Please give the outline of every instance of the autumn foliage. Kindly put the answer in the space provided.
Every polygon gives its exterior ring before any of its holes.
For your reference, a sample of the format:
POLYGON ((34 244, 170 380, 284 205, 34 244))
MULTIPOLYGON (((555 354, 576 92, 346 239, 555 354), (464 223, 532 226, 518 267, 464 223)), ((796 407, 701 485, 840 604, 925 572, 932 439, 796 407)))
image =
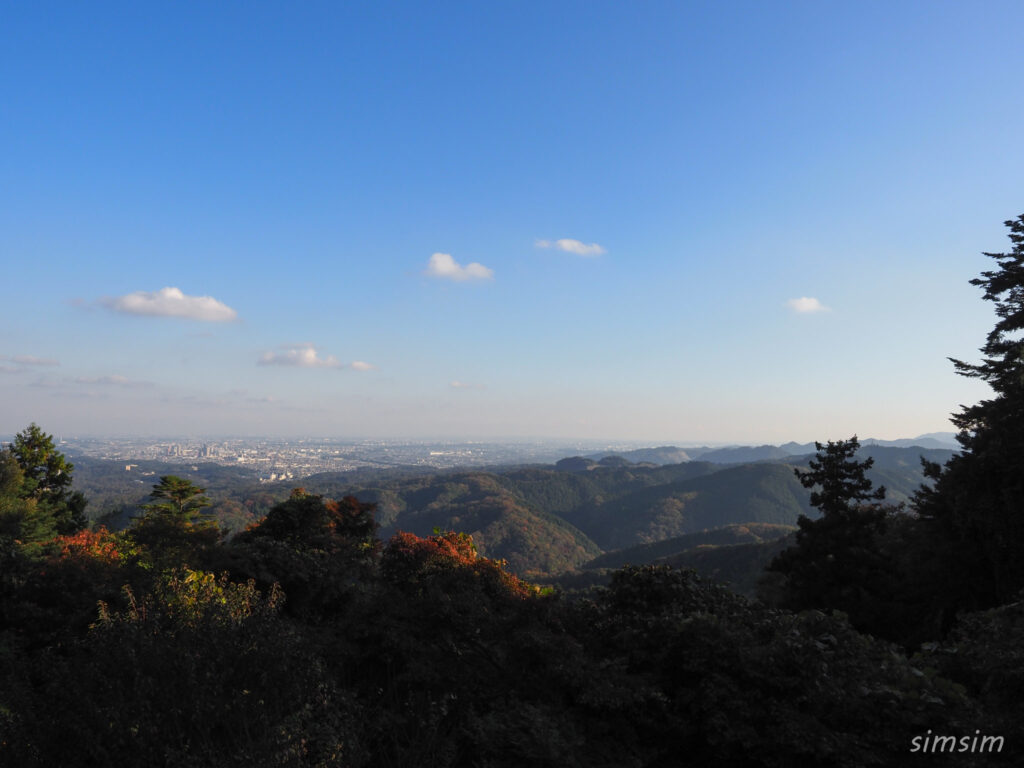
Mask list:
POLYGON ((51 557, 51 562, 55 559, 68 564, 77 564, 81 567, 86 568, 93 565, 117 566, 121 560, 121 544, 118 537, 101 527, 95 530, 83 530, 73 535, 59 536, 53 542, 54 553, 51 557))
POLYGON ((503 562, 479 557, 470 535, 449 531, 423 538, 407 532, 399 532, 389 541, 382 555, 381 566, 384 577, 394 583, 413 585, 432 579, 465 580, 487 586, 492 592, 506 597, 525 598, 537 593, 537 588, 505 571, 503 562))

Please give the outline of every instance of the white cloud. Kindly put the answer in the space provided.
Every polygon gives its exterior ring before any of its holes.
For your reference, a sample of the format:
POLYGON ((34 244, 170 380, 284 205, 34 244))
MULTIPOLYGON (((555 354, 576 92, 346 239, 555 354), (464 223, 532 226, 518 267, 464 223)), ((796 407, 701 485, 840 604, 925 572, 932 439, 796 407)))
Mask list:
POLYGON ((799 298, 789 299, 785 304, 795 312, 806 314, 824 312, 831 309, 823 304, 816 298, 804 297, 799 298))
POLYGON ((277 366, 311 368, 341 368, 342 364, 335 356, 320 357, 316 346, 311 343, 301 343, 303 344, 284 345, 277 351, 263 352, 256 364, 266 366, 273 365, 277 366))
POLYGON ((177 287, 165 287, 155 292, 138 291, 119 297, 108 297, 100 300, 101 304, 111 310, 128 314, 152 316, 177 317, 209 322, 225 322, 237 319, 237 311, 210 296, 188 296, 177 287))
POLYGON ((454 389, 468 389, 481 390, 485 388, 481 385, 468 383, 457 380, 454 380, 449 383, 450 387, 454 389))
POLYGON ((42 358, 30 355, 16 355, 9 359, 13 362, 21 365, 40 366, 60 366, 59 361, 49 358, 42 358))
POLYGON ((579 240, 568 238, 563 238, 554 241, 539 239, 535 241, 535 247, 547 249, 552 248, 566 252, 582 256, 597 256, 607 252, 605 248, 596 243, 592 243, 588 245, 579 240))
POLYGON ((464 266, 457 263, 450 254, 442 253, 434 253, 430 258, 425 274, 434 277, 459 281, 489 279, 493 278, 493 270, 477 262, 470 263, 464 266))
POLYGON ((321 357, 317 346, 308 342, 303 343, 282 345, 278 351, 269 351, 262 353, 257 361, 258 365, 266 366, 270 365, 288 367, 348 369, 359 371, 368 371, 377 368, 373 364, 363 361, 355 361, 351 363, 343 363, 332 355, 321 357))

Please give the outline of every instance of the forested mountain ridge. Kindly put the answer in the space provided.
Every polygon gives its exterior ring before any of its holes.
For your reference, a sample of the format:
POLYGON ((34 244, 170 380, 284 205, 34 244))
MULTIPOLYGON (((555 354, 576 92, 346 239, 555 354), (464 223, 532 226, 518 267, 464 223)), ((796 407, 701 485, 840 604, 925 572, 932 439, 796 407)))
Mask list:
MULTIPOLYGON (((123 463, 79 458, 74 486, 93 498, 87 512, 114 530, 128 525, 158 474, 177 473, 206 489, 213 503, 208 512, 230 531, 237 532, 254 523, 297 484, 330 497, 354 496, 377 505, 376 516, 385 536, 402 529, 426 536, 435 528, 472 533, 482 554, 508 561, 514 573, 551 574, 576 568, 601 553, 735 524, 795 525, 799 514, 813 514, 806 491, 797 481, 792 468, 805 466, 811 456, 790 456, 787 460, 734 464, 694 461, 665 465, 623 463, 567 472, 551 466, 497 468, 487 471, 321 473, 297 481, 258 483, 252 471, 212 464, 198 464, 193 468, 145 461, 126 473, 123 463)), ((870 446, 858 454, 876 458, 868 477, 888 488, 891 501, 905 501, 924 480, 919 460, 944 461, 953 453, 946 450, 870 446)))
POLYGON ((710 530, 693 533, 612 551, 599 556, 583 564, 580 569, 614 569, 629 565, 642 565, 659 563, 682 552, 700 548, 725 547, 747 544, 757 544, 775 541, 796 531, 795 526, 766 523, 747 523, 743 524, 731 524, 710 530))
POLYGON ((580 508, 567 518, 591 536, 605 550, 616 549, 641 543, 649 543, 680 535, 737 523, 758 523, 795 524, 796 518, 810 509, 790 467, 776 464, 753 464, 728 467, 692 478, 654 486, 622 495, 599 505, 594 504, 580 508))
POLYGON ((554 573, 571 568, 602 551, 586 535, 562 518, 531 504, 502 485, 497 476, 484 473, 468 473, 442 477, 430 476, 402 481, 385 488, 352 488, 347 494, 377 504, 382 535, 389 536, 401 530, 424 536, 430 535, 435 529, 461 531, 472 535, 480 555, 507 561, 514 573, 554 573))

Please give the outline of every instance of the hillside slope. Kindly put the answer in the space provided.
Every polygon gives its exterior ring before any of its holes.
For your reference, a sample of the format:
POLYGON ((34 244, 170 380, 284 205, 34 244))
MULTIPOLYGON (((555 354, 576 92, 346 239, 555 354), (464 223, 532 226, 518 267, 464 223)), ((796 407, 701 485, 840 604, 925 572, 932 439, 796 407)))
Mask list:
POLYGON ((799 514, 811 514, 807 492, 800 485, 790 466, 768 463, 735 466, 688 479, 645 488, 607 500, 595 500, 563 515, 605 550, 619 549, 637 544, 648 543, 736 523, 768 523, 794 526, 799 514))
POLYGON ((582 565, 580 569, 620 568, 628 564, 637 565, 651 564, 678 555, 683 552, 700 548, 716 547, 720 548, 744 544, 757 544, 776 540, 787 536, 797 529, 793 526, 764 523, 733 524, 711 530, 675 537, 652 543, 639 545, 606 553, 582 565))

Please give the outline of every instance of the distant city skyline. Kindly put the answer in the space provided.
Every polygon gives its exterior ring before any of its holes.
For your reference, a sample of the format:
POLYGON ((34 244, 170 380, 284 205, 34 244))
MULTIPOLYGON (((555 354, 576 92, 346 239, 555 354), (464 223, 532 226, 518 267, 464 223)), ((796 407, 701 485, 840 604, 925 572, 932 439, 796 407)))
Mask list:
POLYGON ((995 316, 969 281, 993 263, 981 254, 1009 249, 1002 221, 1024 212, 1020 27, 1024 11, 1017 3, 739 4, 533 2, 431 7, 410 3, 175 7, 103 2, 54 10, 33 4, 7 8, 1 60, 0 171, 0 433, 13 434, 34 421, 53 435, 207 436, 630 441, 652 445, 798 443, 849 437, 892 439, 952 430, 948 414, 989 395, 987 386, 956 376, 947 357, 974 361, 995 316))

